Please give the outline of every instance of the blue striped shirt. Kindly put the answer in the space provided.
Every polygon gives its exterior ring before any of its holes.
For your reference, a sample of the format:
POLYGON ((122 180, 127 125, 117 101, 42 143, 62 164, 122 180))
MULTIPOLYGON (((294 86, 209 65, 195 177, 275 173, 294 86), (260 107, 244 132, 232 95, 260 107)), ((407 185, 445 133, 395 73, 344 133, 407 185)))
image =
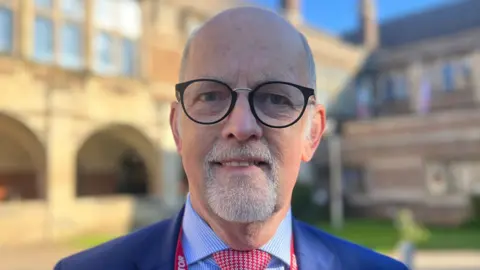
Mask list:
MULTIPOLYGON (((220 270, 214 260, 212 255, 216 252, 229 248, 214 232, 210 227, 196 212, 193 208, 190 201, 189 194, 186 201, 183 222, 183 234, 182 243, 188 267, 189 270, 220 270)), ((272 239, 259 249, 272 254, 272 259, 267 269, 270 270, 285 270, 290 268, 290 252, 292 232, 292 222, 291 209, 279 226, 272 239)))

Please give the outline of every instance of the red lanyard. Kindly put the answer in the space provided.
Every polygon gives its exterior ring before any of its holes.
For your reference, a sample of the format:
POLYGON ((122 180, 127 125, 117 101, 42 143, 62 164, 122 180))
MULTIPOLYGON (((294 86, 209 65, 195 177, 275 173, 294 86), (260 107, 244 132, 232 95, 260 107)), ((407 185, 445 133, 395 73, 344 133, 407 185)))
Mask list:
MULTIPOLYGON (((175 270, 188 270, 188 267, 184 253, 183 247, 181 239, 182 239, 182 228, 180 228, 179 236, 178 238, 175 256, 175 270)), ((295 254, 294 250, 294 246, 293 237, 292 238, 291 245, 291 249, 290 256, 291 254, 290 270, 298 270, 298 268, 295 254)))

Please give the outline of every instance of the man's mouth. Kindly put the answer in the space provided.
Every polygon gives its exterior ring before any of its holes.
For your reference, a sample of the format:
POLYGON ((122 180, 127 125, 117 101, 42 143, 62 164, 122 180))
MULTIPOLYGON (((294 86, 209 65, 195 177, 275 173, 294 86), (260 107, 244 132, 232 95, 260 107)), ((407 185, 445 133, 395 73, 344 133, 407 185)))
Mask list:
POLYGON ((215 165, 225 167, 238 167, 238 168, 255 166, 258 167, 265 167, 269 166, 269 163, 262 160, 227 160, 225 161, 217 161, 211 162, 215 165))

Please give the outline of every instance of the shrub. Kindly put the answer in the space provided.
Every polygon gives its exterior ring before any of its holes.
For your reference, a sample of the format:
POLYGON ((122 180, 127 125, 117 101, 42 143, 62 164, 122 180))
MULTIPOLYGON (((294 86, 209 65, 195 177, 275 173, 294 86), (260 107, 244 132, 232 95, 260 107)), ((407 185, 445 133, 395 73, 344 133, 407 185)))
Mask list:
POLYGON ((293 191, 292 198, 292 212, 295 217, 300 220, 313 224, 328 219, 329 213, 329 205, 327 204, 324 206, 318 206, 313 200, 315 190, 310 184, 297 183, 293 191))

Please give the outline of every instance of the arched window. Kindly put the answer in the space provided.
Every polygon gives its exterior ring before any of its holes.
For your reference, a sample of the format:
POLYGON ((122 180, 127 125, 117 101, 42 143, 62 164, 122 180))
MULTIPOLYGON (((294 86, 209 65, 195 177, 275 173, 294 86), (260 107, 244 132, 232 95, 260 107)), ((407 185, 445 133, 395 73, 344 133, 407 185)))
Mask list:
POLYGON ((140 156, 136 151, 130 149, 125 152, 120 158, 119 163, 118 187, 117 188, 119 193, 130 194, 135 194, 139 195, 147 193, 147 183, 148 179, 147 170, 144 162, 140 156))

